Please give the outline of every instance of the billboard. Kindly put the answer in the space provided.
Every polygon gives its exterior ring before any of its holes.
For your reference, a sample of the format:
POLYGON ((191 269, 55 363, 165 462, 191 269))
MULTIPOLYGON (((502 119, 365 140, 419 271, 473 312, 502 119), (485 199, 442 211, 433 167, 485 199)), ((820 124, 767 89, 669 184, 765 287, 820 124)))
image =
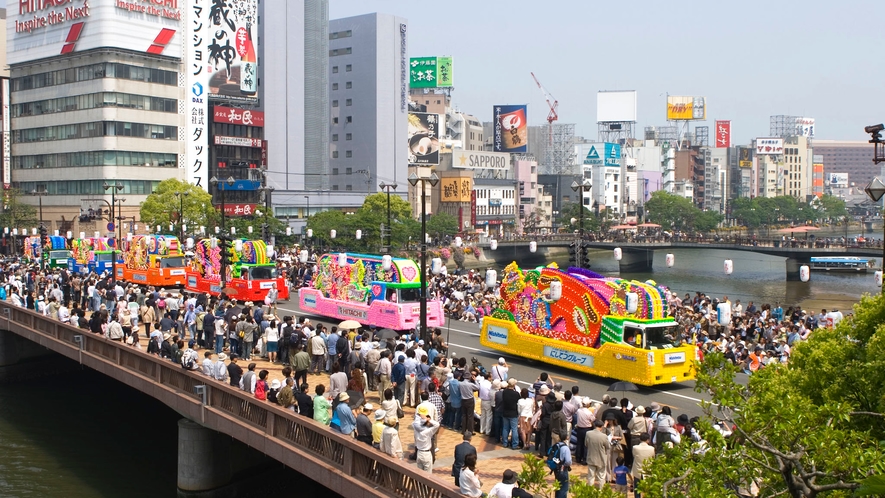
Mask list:
POLYGON ((510 166, 510 155, 505 153, 476 151, 472 150, 454 150, 452 167, 462 169, 479 169, 508 170, 510 166))
POLYGON ((799 136, 803 136, 809 138, 814 138, 815 119, 806 117, 795 117, 796 129, 796 134, 799 136))
POLYGON ((584 165, 620 166, 621 152, 620 143, 601 143, 591 144, 587 155, 583 162, 584 165))
POLYGON ((829 186, 834 187, 849 187, 848 173, 828 173, 826 176, 826 180, 829 186))
POLYGON ((637 91, 599 91, 597 95, 597 122, 637 122, 637 91))
POLYGON ((427 166, 439 164, 439 132, 442 127, 439 114, 410 112, 408 118, 408 134, 409 164, 414 165, 427 166))
POLYGON ((667 120, 706 120, 706 104, 705 97, 679 96, 667 96, 667 120))
POLYGON ((223 123, 259 127, 263 127, 265 119, 264 112, 245 109, 241 109, 219 106, 214 106, 213 111, 213 121, 217 123, 223 123))
POLYGON ((784 140, 781 138, 756 138, 755 145, 756 148, 755 153, 758 155, 782 155, 784 151, 784 140))
POLYGON ((753 149, 748 147, 741 147, 739 150, 739 168, 752 168, 753 164, 753 149))
POLYGON ((239 137, 215 135, 214 134, 213 139, 215 145, 233 146, 257 148, 262 148, 264 140, 257 138, 239 137))
POLYGON ((178 58, 181 54, 182 37, 181 33, 185 4, 179 0, 20 0, 7 3, 7 63, 14 64, 102 47, 114 47, 178 58))
POLYGON ((467 178, 455 177, 453 178, 443 178, 440 182, 440 198, 442 202, 470 202, 472 198, 472 178, 467 178))
POLYGON ((715 123, 715 148, 727 148, 731 146, 731 142, 730 138, 731 132, 731 120, 717 120, 715 123))
POLYGON ((206 43, 205 62, 210 76, 208 90, 209 98, 213 100, 236 102, 254 102, 257 98, 257 41, 258 31, 257 0, 231 0, 227 1, 211 0, 201 35, 206 43))
POLYGON ((209 146, 208 142, 209 130, 208 102, 209 68, 207 63, 209 42, 206 36, 210 19, 209 12, 210 0, 188 0, 185 15, 186 21, 183 25, 186 30, 186 38, 193 41, 186 44, 185 48, 183 69, 185 78, 185 155, 179 166, 186 169, 185 176, 186 181, 208 190, 209 146))
POLYGON ((0 99, 2 99, 2 142, 3 165, 2 169, 3 177, 3 185, 4 189, 9 189, 11 182, 11 124, 9 112, 10 112, 9 97, 10 93, 9 78, 3 78, 0 81, 0 99))
POLYGON ((494 138, 493 149, 495 152, 518 153, 523 153, 527 152, 528 131, 527 118, 527 105, 498 105, 493 107, 494 125, 494 138))
POLYGON ((428 88, 453 87, 453 57, 415 57, 410 59, 409 64, 409 86, 412 88, 428 88))

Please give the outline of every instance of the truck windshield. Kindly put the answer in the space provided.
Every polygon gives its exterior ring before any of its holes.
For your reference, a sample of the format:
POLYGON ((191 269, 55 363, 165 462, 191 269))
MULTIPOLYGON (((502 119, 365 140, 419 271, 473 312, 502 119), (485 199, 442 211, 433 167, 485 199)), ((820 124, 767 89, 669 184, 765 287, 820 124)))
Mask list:
POLYGON ((110 253, 104 253, 100 254, 96 254, 96 260, 99 261, 104 262, 108 262, 112 261, 112 254, 110 253))
POLYGON ((249 278, 252 280, 266 280, 273 279, 277 278, 277 272, 276 267, 272 266, 259 266, 255 267, 249 267, 249 278))
POLYGON ((420 302, 420 288, 400 288, 399 291, 399 302, 420 302))
POLYGON ((663 327, 649 327, 644 330, 645 338, 644 338, 647 349, 666 349, 678 347, 677 337, 679 335, 677 327, 673 326, 667 326, 663 327))
POLYGON ((66 259, 71 256, 70 255, 70 251, 64 250, 59 250, 55 251, 50 251, 50 258, 53 259, 66 259))
POLYGON ((175 257, 165 257, 160 260, 160 268, 180 268, 185 266, 184 257, 180 256, 175 257))

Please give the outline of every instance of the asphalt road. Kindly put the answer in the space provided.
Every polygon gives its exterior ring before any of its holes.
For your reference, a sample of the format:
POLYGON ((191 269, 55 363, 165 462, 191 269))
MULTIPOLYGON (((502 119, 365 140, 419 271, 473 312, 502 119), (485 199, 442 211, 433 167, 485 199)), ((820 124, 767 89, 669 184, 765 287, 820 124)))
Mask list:
MULTIPOLYGON (((554 383, 561 383, 566 390, 575 385, 579 386, 579 394, 599 401, 615 379, 602 378, 519 357, 504 356, 510 367, 509 372, 510 377, 515 377, 522 385, 527 387, 534 383, 541 372, 546 371, 553 379, 554 383)), ((695 392, 695 382, 691 381, 683 383, 658 385, 654 387, 639 387, 639 391, 623 393, 619 392, 609 393, 619 398, 626 396, 635 406, 642 405, 647 407, 654 401, 672 408, 674 416, 684 413, 690 417, 703 414, 698 403, 702 400, 711 400, 708 394, 695 392)), ((459 357, 467 357, 469 366, 471 357, 475 357, 487 369, 491 369, 497 362, 502 353, 483 347, 479 341, 479 324, 447 320, 447 326, 443 328, 443 335, 449 345, 449 352, 459 357)), ((298 304, 296 294, 290 301, 278 303, 278 315, 309 316, 312 321, 336 326, 339 322, 328 318, 302 312, 298 304)), ((746 384, 746 377, 742 373, 739 381, 746 384)))

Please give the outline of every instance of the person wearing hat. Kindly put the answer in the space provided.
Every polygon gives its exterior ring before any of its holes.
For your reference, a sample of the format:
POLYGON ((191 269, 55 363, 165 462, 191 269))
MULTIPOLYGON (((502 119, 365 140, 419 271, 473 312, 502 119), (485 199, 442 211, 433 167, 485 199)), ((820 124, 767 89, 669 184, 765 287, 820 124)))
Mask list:
POLYGON ((333 413, 330 426, 333 431, 346 435, 351 436, 355 430, 356 422, 356 415, 353 408, 348 403, 350 397, 347 392, 341 392, 337 398, 337 404, 333 409, 333 413))
POLYGON ((222 382, 226 382, 228 379, 228 371, 225 362, 227 359, 226 353, 219 353, 213 367, 213 375, 215 379, 222 382))
POLYGON ((371 414, 374 418, 374 406, 370 403, 365 403, 361 412, 356 418, 356 439, 369 445, 372 445, 373 441, 373 434, 372 421, 368 418, 371 414))
POLYGON ((394 458, 401 460, 403 459, 403 449, 396 426, 398 423, 397 417, 385 417, 384 422, 385 427, 383 430, 379 449, 382 452, 394 458))
POLYGON ((374 422, 372 426, 372 446, 377 449, 380 449, 382 434, 385 427, 384 422, 386 411, 380 408, 374 411, 374 422))
POLYGON ((273 379, 270 384, 270 388, 267 393, 267 401, 276 404, 278 395, 282 386, 282 385, 279 379, 273 379))
POLYGON ((476 455, 478 450, 471 444, 472 434, 471 432, 464 432, 463 437, 463 441, 454 448, 454 456, 452 468, 452 475, 454 478, 455 485, 460 487, 460 476, 466 457, 471 454, 476 455))
POLYGON ((509 367, 503 357, 499 357, 497 364, 491 369, 492 378, 493 380, 506 381, 508 378, 509 371, 509 367))
POLYGON ((550 430, 550 422, 552 414, 555 410, 555 405, 556 397, 546 383, 539 388, 537 400, 540 404, 541 413, 536 433, 536 446, 538 450, 540 458, 546 458, 547 452, 552 444, 552 434, 550 430))
POLYGON ((518 486, 517 475, 512 469, 507 469, 503 472, 502 481, 498 483, 489 491, 488 496, 490 498, 511 498, 513 489, 518 486))
POLYGON ((430 411, 426 406, 420 406, 416 413, 416 418, 412 425, 414 432, 414 440, 417 453, 417 457, 416 462, 419 470, 431 473, 433 461, 433 448, 432 437, 438 431, 440 424, 431 416, 430 411))

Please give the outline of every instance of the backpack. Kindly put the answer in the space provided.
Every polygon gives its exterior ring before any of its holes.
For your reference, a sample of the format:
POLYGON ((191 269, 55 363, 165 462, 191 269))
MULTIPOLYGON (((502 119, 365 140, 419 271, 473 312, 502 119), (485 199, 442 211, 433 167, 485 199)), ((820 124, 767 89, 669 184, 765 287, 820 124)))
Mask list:
POLYGON ((162 310, 166 308, 166 304, 164 299, 159 299, 157 302, 157 307, 162 310))
POLYGON ((181 362, 182 368, 187 370, 191 370, 195 369, 196 365, 196 360, 197 356, 196 351, 192 350, 188 350, 181 358, 181 362))
POLYGON ((559 442, 549 449, 547 455, 546 464, 551 471, 552 472, 557 472, 562 470, 561 453, 561 448, 566 443, 559 442))
POLYGON ((260 380, 256 382, 255 393, 255 397, 260 400, 267 400, 267 386, 266 381, 260 380))

